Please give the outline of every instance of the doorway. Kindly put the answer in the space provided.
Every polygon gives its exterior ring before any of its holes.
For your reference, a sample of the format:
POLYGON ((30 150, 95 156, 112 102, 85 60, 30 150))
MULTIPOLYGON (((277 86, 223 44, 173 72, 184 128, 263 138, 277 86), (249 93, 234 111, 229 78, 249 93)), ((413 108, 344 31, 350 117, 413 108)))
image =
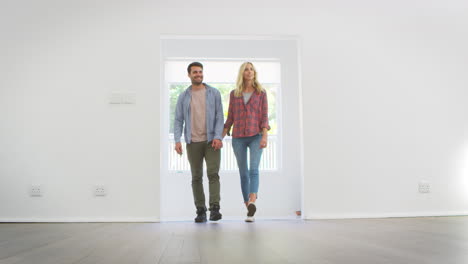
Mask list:
MULTIPOLYGON (((296 218, 296 211, 300 211, 302 206, 301 144, 300 139, 300 100, 298 56, 297 40, 289 38, 212 37, 164 36, 161 40, 162 69, 161 114, 161 172, 160 176, 161 184, 161 220, 192 220, 195 212, 191 188, 191 177, 186 154, 179 156, 174 152, 173 127, 173 117, 177 96, 190 85, 186 69, 188 64, 194 61, 198 61, 204 64, 204 82, 220 90, 223 101, 223 108, 226 116, 229 100, 229 92, 234 89, 239 66, 246 61, 251 61, 257 68, 259 80, 267 91, 269 106, 269 121, 272 128, 269 132, 269 147, 263 152, 260 170, 260 182, 257 219, 283 219, 296 218)), ((220 176, 221 186, 221 210, 224 219, 243 219, 245 214, 236 162, 231 147, 231 137, 225 137, 223 144, 220 176)), ((208 194, 207 184, 204 192, 208 194)), ((208 182, 205 174, 204 183, 208 182)))

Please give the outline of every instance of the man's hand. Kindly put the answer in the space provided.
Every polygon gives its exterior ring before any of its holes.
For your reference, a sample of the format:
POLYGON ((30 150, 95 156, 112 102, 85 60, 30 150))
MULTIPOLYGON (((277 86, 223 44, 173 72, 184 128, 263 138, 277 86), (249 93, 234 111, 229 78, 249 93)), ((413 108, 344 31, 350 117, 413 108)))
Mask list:
POLYGON ((178 141, 175 145, 175 150, 178 154, 182 155, 183 151, 182 153, 182 144, 179 142, 178 141))
POLYGON ((223 146, 222 142, 220 142, 222 141, 218 139, 214 139, 212 142, 212 146, 214 149, 215 150, 221 149, 223 146))

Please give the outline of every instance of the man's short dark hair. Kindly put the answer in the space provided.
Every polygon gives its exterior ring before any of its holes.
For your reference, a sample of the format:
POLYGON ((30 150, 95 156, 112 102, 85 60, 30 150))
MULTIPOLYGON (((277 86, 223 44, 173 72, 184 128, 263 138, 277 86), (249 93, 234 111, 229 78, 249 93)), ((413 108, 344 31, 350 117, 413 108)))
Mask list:
POLYGON ((199 62, 193 62, 188 66, 187 70, 190 75, 191 71, 191 67, 195 66, 197 67, 201 67, 203 70, 203 65, 199 62))

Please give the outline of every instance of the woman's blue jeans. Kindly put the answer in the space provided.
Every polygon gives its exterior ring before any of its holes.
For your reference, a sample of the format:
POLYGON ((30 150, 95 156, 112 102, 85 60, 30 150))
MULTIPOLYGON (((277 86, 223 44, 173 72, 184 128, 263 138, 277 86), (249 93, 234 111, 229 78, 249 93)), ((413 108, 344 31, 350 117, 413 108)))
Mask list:
POLYGON ((240 176, 241 186, 244 202, 249 202, 249 194, 253 193, 257 194, 259 186, 259 165, 263 149, 260 148, 260 143, 262 136, 260 134, 253 136, 249 137, 235 138, 232 139, 232 145, 239 169, 240 176), (249 155, 249 164, 247 158, 247 152, 248 148, 250 150, 249 155))

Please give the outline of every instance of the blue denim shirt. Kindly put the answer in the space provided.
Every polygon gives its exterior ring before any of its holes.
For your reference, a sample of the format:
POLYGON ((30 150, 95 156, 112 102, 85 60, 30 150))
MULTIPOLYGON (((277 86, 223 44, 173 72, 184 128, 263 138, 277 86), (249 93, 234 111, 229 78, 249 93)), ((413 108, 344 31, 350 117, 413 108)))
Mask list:
MULTIPOLYGON (((207 136, 208 143, 214 139, 222 140, 222 133, 224 125, 224 118, 220 92, 215 88, 203 83, 206 88, 206 114, 207 136)), ((190 107, 192 91, 192 86, 189 86, 186 90, 179 95, 175 111, 174 128, 174 139, 176 143, 180 141, 182 134, 182 129, 184 133, 185 143, 191 143, 191 107, 190 107)))

